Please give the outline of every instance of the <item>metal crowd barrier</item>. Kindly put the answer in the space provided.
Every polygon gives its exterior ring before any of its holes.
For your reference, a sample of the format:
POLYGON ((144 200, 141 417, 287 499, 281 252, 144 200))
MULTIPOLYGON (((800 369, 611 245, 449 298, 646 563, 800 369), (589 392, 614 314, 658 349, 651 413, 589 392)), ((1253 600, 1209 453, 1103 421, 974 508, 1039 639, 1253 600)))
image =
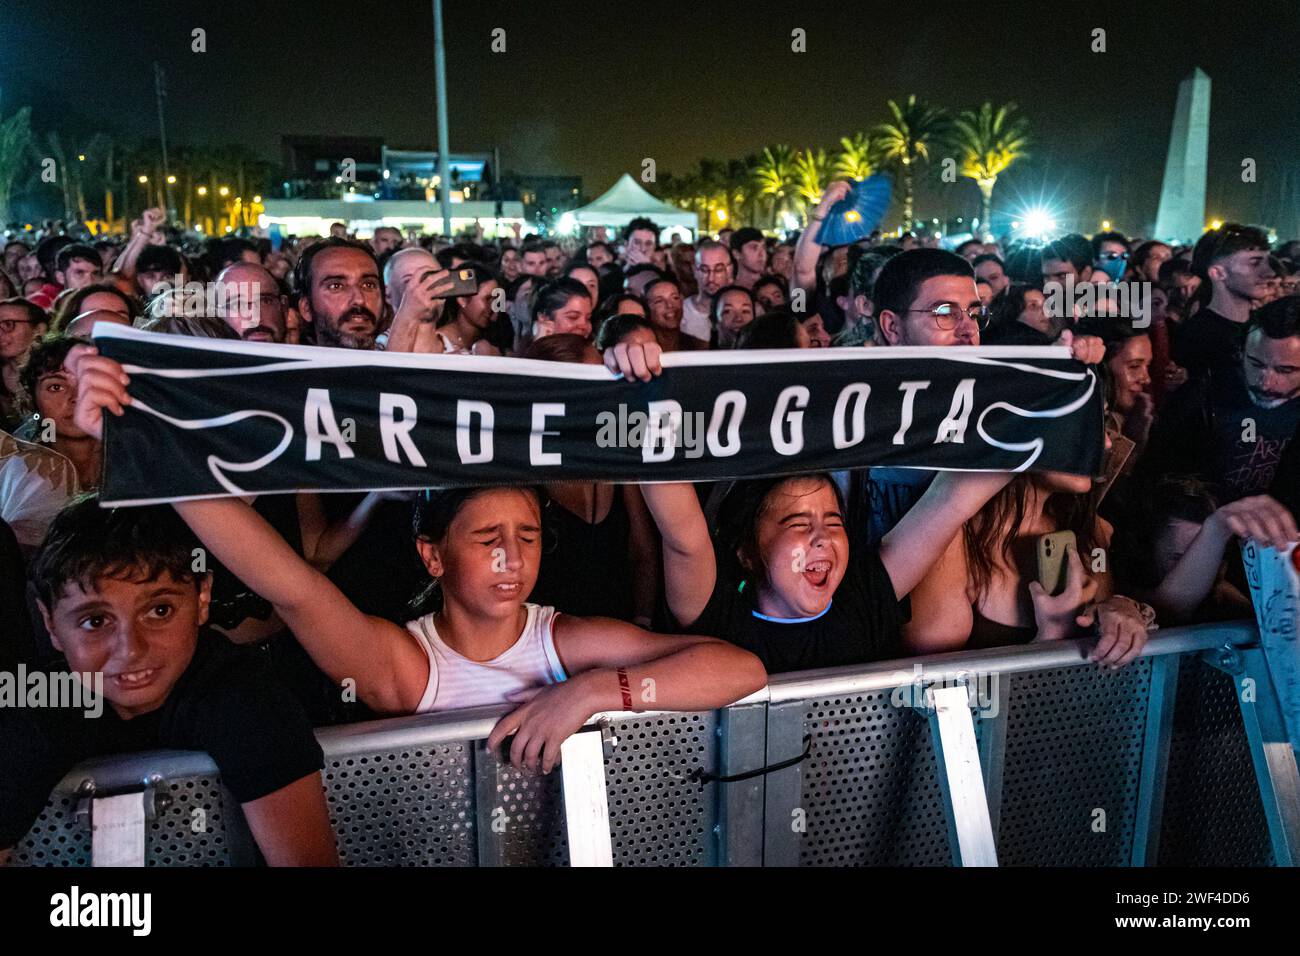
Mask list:
MULTIPOLYGON (((1292 865, 1300 848, 1300 780, 1254 625, 1242 623, 1159 631, 1138 661, 1116 673, 1088 664, 1078 641, 970 652, 775 677, 765 690, 718 712, 607 715, 567 743, 561 770, 542 778, 503 766, 483 745, 503 707, 389 720, 319 730, 325 756, 324 782, 342 861, 347 865, 422 866, 509 865, 819 866, 870 865, 1292 865)), ((14 856, 18 865, 87 866, 99 861, 91 846, 101 829, 145 866, 244 865, 259 860, 242 818, 206 754, 158 752, 85 763, 66 776, 14 856), (139 795, 145 812, 112 817, 122 792, 139 795)))

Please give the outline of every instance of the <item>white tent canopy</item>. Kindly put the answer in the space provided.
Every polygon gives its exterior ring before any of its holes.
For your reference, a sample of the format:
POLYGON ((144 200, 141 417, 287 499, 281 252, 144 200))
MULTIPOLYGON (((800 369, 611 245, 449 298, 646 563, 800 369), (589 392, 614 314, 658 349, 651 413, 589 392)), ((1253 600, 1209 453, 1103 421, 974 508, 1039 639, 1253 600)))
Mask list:
POLYGON ((636 217, 649 217, 662 228, 673 227, 683 227, 693 230, 698 229, 698 217, 695 213, 686 211, 657 199, 649 193, 628 174, 624 173, 616 183, 601 196, 590 203, 569 213, 579 226, 625 226, 636 217))

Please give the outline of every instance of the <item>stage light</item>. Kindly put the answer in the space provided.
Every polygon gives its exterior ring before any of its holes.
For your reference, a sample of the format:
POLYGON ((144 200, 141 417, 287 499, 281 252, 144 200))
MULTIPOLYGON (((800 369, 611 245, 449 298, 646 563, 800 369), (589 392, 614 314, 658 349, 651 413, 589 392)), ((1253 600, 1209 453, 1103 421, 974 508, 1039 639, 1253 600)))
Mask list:
POLYGON ((225 186, 221 186, 218 191, 221 196, 225 197, 229 195, 229 188, 225 186))
POLYGON ((1210 229, 1215 230, 1220 229, 1223 225, 1223 221, 1218 219, 1214 219, 1210 224, 1210 229))
POLYGON ((1103 220, 1101 225, 1104 231, 1109 231, 1111 228, 1111 222, 1108 220, 1103 220))
POLYGON ((168 184, 175 184, 177 180, 175 175, 168 175, 166 179, 168 184))
POLYGON ((202 197, 202 196, 206 196, 208 191, 206 186, 199 186, 197 189, 197 194, 202 197))
POLYGON ((1028 237, 1046 239, 1049 233, 1056 229, 1056 222, 1054 218, 1045 208, 1035 208, 1027 211, 1017 227, 1013 222, 1013 227, 1018 229, 1028 237))
POLYGON ((148 182, 148 175, 141 175, 137 178, 139 183, 144 184, 148 182))

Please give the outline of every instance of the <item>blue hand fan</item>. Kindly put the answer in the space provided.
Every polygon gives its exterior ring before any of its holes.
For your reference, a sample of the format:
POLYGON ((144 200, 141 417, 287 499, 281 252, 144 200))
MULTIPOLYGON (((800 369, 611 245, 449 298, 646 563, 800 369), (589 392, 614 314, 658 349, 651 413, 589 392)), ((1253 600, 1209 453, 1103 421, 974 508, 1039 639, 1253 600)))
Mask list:
POLYGON ((816 241, 823 246, 837 246, 849 244, 869 237, 879 224, 889 206, 891 198, 891 180, 886 174, 878 173, 865 179, 855 182, 847 196, 833 206, 822 223, 816 241))

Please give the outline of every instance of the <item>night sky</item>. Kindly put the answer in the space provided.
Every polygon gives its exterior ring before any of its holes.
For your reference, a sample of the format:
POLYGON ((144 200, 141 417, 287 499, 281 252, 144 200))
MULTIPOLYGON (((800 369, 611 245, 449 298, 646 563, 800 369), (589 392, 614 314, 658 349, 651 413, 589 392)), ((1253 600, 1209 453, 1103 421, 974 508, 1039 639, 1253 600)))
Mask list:
MULTIPOLYGON (((1199 64, 1213 79, 1208 216, 1294 224, 1300 187, 1300 3, 1060 3, 900 3, 607 2, 446 0, 452 150, 501 149, 507 170, 581 175, 589 198, 650 156, 662 170, 685 172, 699 157, 736 158, 774 142, 832 148, 840 136, 885 119, 884 100, 912 94, 955 108, 1015 100, 1031 121, 1034 159, 1000 181, 994 204, 1005 207, 1046 197, 1068 217, 1095 221, 1102 214, 1135 231, 1154 214, 1178 81, 1199 64), (1258 161, 1258 183, 1240 182, 1242 157, 1258 161), (808 53, 790 52, 792 28, 807 30, 808 53), (490 52, 492 28, 507 30, 507 53, 490 52), (1089 51, 1094 27, 1107 29, 1107 53, 1089 51)), ((436 145, 431 2, 340 3, 40 2, 6 0, 0 18, 0 85, 5 113, 22 101, 35 105, 37 126, 157 135, 150 62, 161 61, 169 77, 169 137, 173 142, 241 141, 275 161, 282 133, 373 135, 403 146, 436 145), (190 53, 190 30, 207 30, 207 53, 190 53)), ((922 187, 917 214, 943 216, 978 210, 978 193, 971 180, 922 187)))

